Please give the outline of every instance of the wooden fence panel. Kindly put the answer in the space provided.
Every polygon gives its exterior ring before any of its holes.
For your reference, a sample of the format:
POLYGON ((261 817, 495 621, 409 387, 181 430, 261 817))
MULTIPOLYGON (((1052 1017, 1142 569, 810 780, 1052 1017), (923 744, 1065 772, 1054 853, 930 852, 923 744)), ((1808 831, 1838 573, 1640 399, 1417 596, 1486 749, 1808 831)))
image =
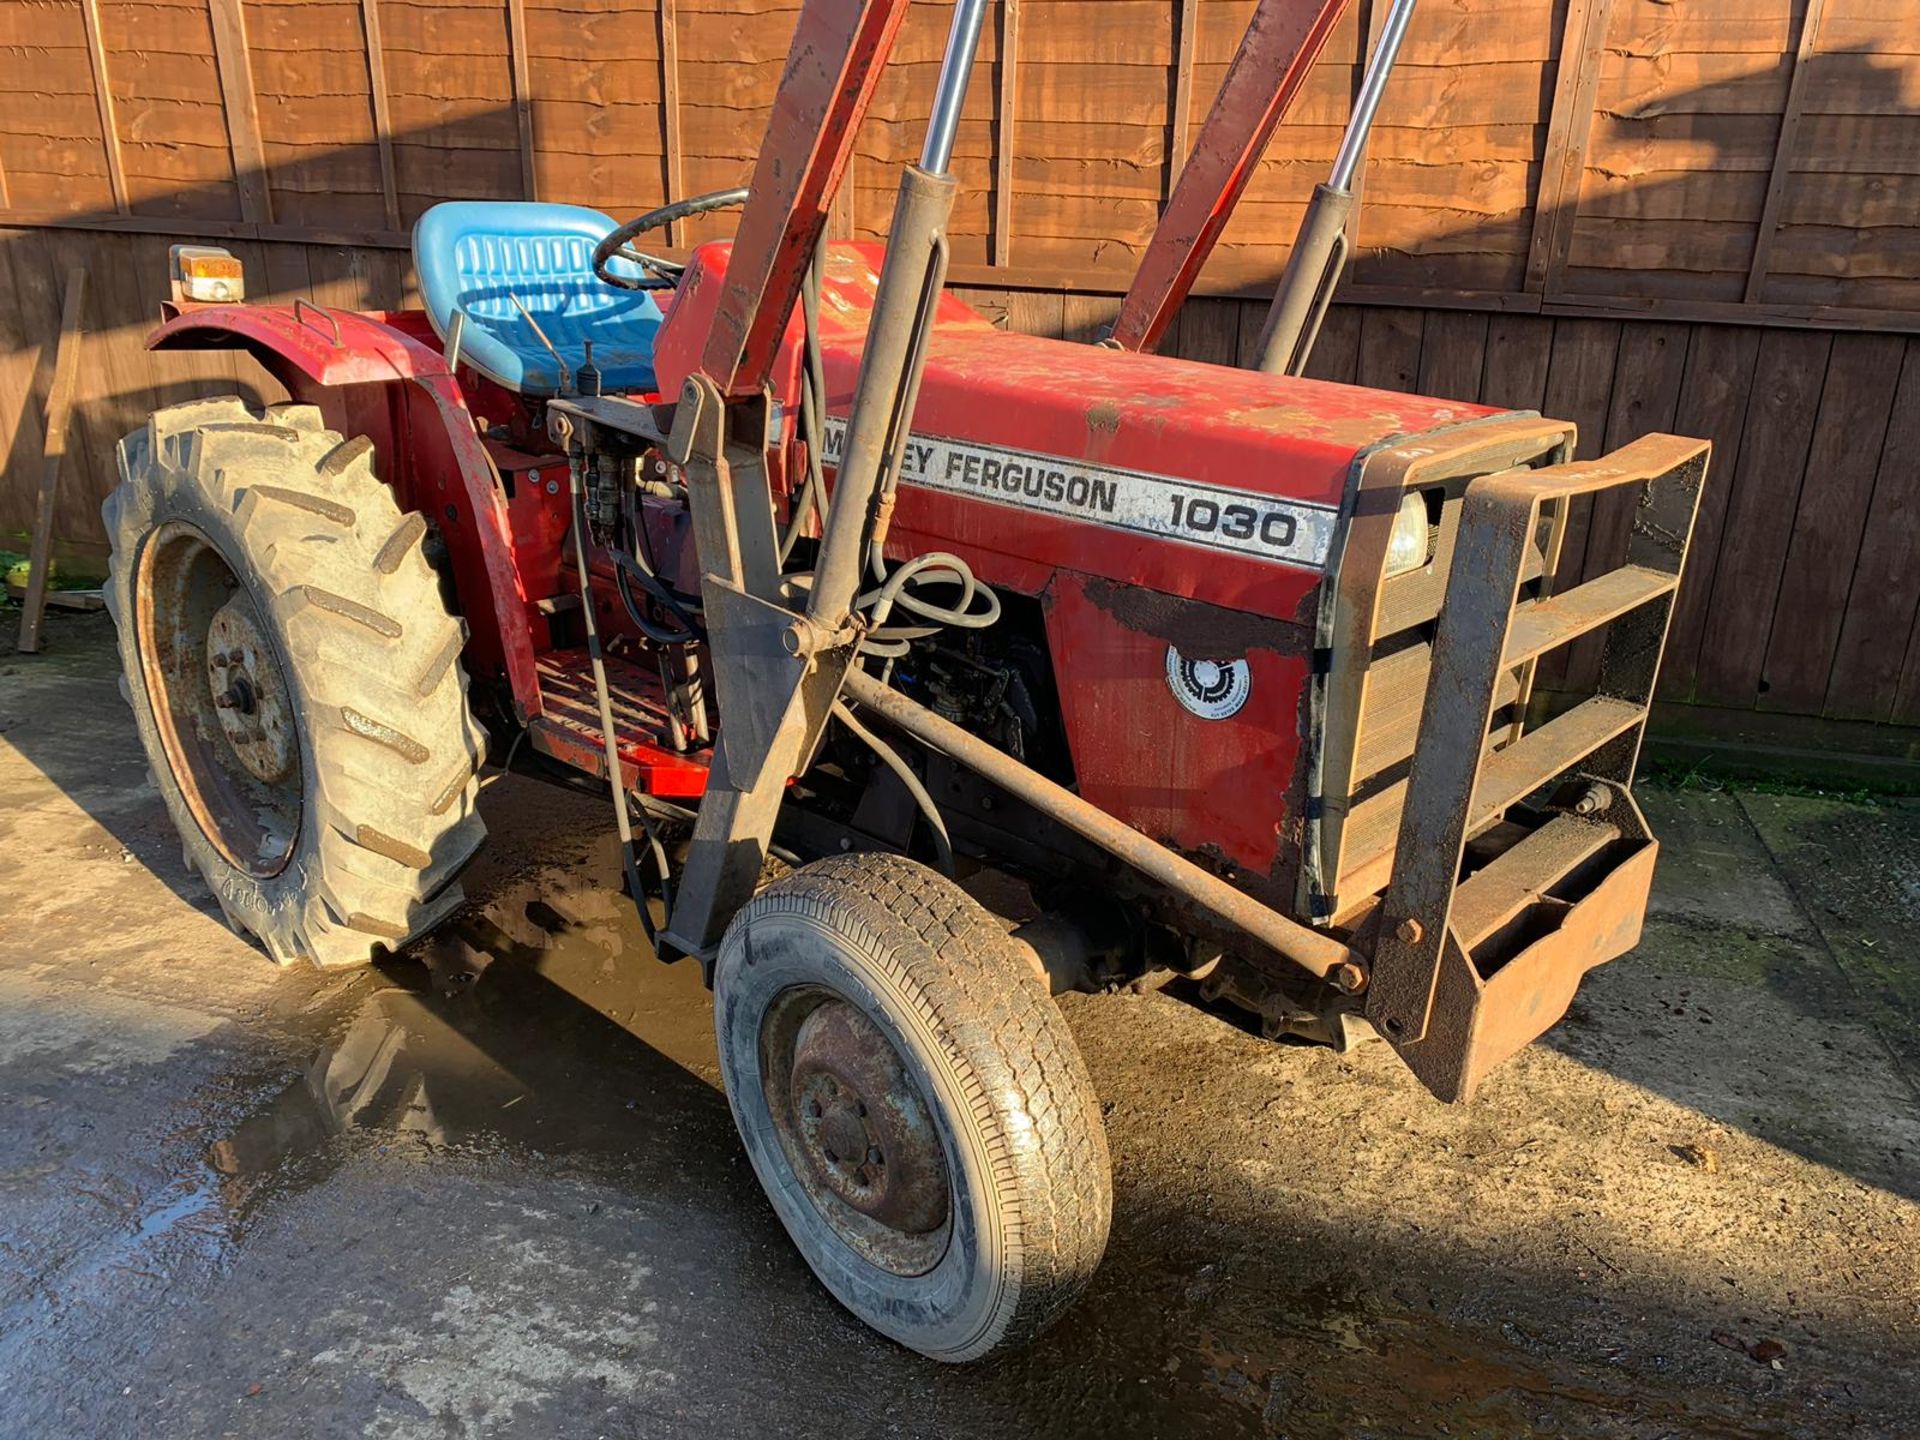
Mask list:
POLYGON ((1751 707, 1757 702, 1797 505, 1834 338, 1821 334, 1769 331, 1761 339, 1738 464, 1732 475, 1719 476, 1731 489, 1697 673, 1696 699, 1716 704, 1751 707))
MULTIPOLYGON (((1573 418, 1582 428, 1581 454, 1619 445, 1653 428, 1707 436, 1717 453, 1674 626, 1662 698, 1848 719, 1920 722, 1920 522, 1920 339, 1765 331, 1751 328, 1340 305, 1332 312, 1309 369, 1318 378, 1383 385, 1573 418)), ((51 360, 43 340, 58 319, 58 266, 80 255, 102 283, 88 303, 87 361, 76 416, 76 476, 64 490, 57 526, 64 554, 101 558, 98 505, 115 480, 113 444, 153 408, 203 393, 240 393, 260 403, 280 398, 271 380, 242 353, 149 355, 142 343, 167 286, 165 236, 0 230, 0 447, 11 475, 29 473, 51 360)), ((417 301, 403 252, 342 246, 246 242, 238 244, 257 297, 369 309, 417 301)), ((964 287, 960 294, 1007 327, 1090 342, 1116 313, 1113 297, 964 287)), ((1169 336, 1168 352, 1215 364, 1247 358, 1265 314, 1263 303, 1204 298, 1189 302, 1169 336)), ((1568 575, 1619 564, 1624 515, 1592 511, 1568 545, 1568 575)), ((0 530, 18 534, 28 522, 26 486, 0 488, 0 530)), ((1578 653, 1546 682, 1577 685, 1592 662, 1578 653)))
POLYGON ((1661 695, 1670 700, 1689 701, 1694 695, 1709 601, 1712 594, 1733 477, 1739 472, 1761 332, 1747 327, 1697 326, 1689 346, 1689 361, 1673 421, 1675 433, 1709 439, 1714 447, 1707 484, 1701 497, 1683 583, 1677 598, 1661 678, 1661 695))
MULTIPOLYGON (((1902 0, 1450 0, 1420 9, 1369 149, 1352 274, 1310 364, 1314 376, 1547 411, 1579 423, 1584 454, 1657 427, 1710 436, 1717 450, 1662 687, 1667 699, 1920 724, 1919 340, 1920 311, 1920 12, 1902 0)), ((274 399, 271 384, 244 356, 148 356, 139 342, 165 289, 165 246, 177 238, 212 238, 243 256, 255 295, 379 307, 413 299, 405 232, 438 199, 550 199, 628 213, 748 178, 800 0, 0 0, 0 445, 9 460, 0 527, 23 525, 21 467, 37 450, 63 262, 91 265, 87 384, 76 419, 77 473, 58 516, 63 543, 96 552, 114 441, 154 405, 217 387, 274 399)), ((1254 0, 997 0, 958 136, 953 278, 1006 325, 1090 341, 1116 303, 1245 25, 1254 0)), ((1328 166, 1387 0, 1354 0, 1252 181, 1198 293, 1173 326, 1166 348, 1212 364, 1248 360, 1303 203, 1328 166)), ((854 154, 834 233, 884 236, 899 164, 917 155, 951 7, 916 4, 854 154)), ((1578 515, 1563 562, 1565 579, 1606 566, 1629 516, 1606 502, 1578 515)), ((681 228, 680 247, 730 232, 721 215, 681 228)), ((1577 683, 1594 665, 1589 646, 1547 679, 1577 683)))
MULTIPOLYGON (((1418 10, 1364 163, 1348 299, 1577 315, 1660 313, 1665 318, 1920 331, 1920 124, 1911 101, 1920 52, 1910 8, 1890 0, 1456 0, 1418 10)), ((629 212, 748 177, 800 0, 114 0, 0 0, 0 220, 398 246, 417 213, 440 199, 558 198, 629 212)), ((958 137, 954 277, 984 286, 1122 290, 1254 6, 1252 0, 997 0, 958 137)), ((1326 172, 1387 0, 1353 0, 1199 281, 1201 294, 1270 294, 1311 188, 1326 172)), ((893 166, 916 155, 952 6, 929 0, 914 6, 860 138, 836 226, 840 233, 883 235, 893 199, 893 166)), ((681 245, 728 233, 724 216, 682 226, 681 245)))
POLYGON ((273 219, 279 224, 361 230, 398 229, 397 220, 390 222, 384 196, 382 155, 375 126, 375 110, 363 8, 352 0, 327 0, 323 3, 289 3, 285 0, 243 0, 242 13, 257 101, 258 128, 267 170, 267 190, 273 219))
POLYGON ((1785 174, 1768 269, 1759 298, 1787 302, 1910 308, 1920 305, 1920 100, 1915 91, 1915 73, 1920 67, 1920 10, 1899 0, 1823 0, 1816 37, 1800 60, 1802 88, 1791 145, 1781 150, 1780 167, 1785 174))
POLYGON ((10 208, 60 214, 114 214, 117 209, 109 172, 108 153, 91 61, 86 18, 80 0, 54 0, 39 4, 9 3, 0 6, 0 53, 10 57, 0 68, 0 164, 7 174, 10 208))
POLYGON ((1879 720, 1913 717, 1896 715, 1904 665, 1920 681, 1920 654, 1909 654, 1906 636, 1920 646, 1920 606, 1916 602, 1914 576, 1920 573, 1920 345, 1909 338, 1880 453, 1867 523, 1850 577, 1851 584, 1826 693, 1824 713, 1835 718, 1879 720))

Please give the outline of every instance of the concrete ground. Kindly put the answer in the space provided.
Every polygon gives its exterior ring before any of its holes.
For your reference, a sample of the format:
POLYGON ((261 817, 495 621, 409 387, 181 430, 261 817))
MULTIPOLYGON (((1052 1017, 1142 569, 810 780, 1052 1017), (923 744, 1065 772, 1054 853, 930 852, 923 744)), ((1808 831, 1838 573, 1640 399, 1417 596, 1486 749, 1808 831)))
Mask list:
POLYGON ((486 792, 492 838, 468 888, 476 903, 444 940, 358 975, 278 971, 219 923, 205 889, 187 876, 118 697, 105 622, 57 615, 48 653, 0 661, 0 1436, 1293 1436, 1915 1436, 1920 1426, 1920 979, 1909 938, 1920 921, 1920 808, 1755 794, 1648 794, 1664 847, 1655 914, 1639 952, 1591 976, 1566 1023, 1502 1070, 1469 1108, 1439 1107, 1379 1045, 1350 1056, 1264 1041, 1169 996, 1069 997, 1065 1007, 1103 1097, 1116 1169, 1115 1229, 1104 1268, 1080 1306, 1033 1350, 975 1369, 938 1368, 871 1336, 828 1300, 786 1242, 739 1152, 714 1067, 708 1001, 691 969, 658 967, 616 902, 600 804, 515 777, 486 792))

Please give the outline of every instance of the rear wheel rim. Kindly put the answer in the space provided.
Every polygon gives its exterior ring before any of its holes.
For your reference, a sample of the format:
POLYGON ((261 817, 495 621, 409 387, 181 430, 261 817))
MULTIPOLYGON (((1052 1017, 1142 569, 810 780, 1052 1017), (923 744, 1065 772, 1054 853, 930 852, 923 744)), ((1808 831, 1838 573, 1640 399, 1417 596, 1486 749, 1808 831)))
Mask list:
POLYGON ((302 760, 293 701, 278 651, 262 623, 252 597, 222 553, 200 529, 172 520, 156 529, 144 544, 135 579, 135 626, 144 682, 170 772, 200 830, 231 866, 260 879, 285 870, 296 845, 303 811, 302 760))
POLYGON ((897 1276, 914 1277, 934 1270, 946 1253, 952 1237, 952 1173, 938 1115, 893 1044, 860 1008, 831 987, 793 986, 774 997, 761 1023, 761 1088, 787 1165, 812 1208, 846 1246, 865 1261, 897 1276))

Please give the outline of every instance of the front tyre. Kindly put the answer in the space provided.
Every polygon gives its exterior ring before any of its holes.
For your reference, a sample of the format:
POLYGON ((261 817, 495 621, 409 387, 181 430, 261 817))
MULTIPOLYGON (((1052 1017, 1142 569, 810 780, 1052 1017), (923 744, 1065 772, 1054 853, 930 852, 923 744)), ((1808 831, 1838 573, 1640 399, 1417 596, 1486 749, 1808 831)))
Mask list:
POLYGON ((1002 928, 964 892, 927 868, 893 855, 849 855, 814 862, 765 888, 737 914, 722 942, 715 966, 716 1036, 731 1108, 757 1176, 802 1255, 836 1299, 874 1329, 931 1358, 959 1363, 1028 1342, 1051 1324, 1084 1288, 1103 1255, 1111 1216, 1111 1172, 1098 1103, 1071 1033, 1002 928))
POLYGON ((102 508, 113 552, 105 596, 116 626, 126 694, 158 788, 181 835, 185 860, 204 876, 230 923, 254 935, 276 961, 353 965, 424 932, 462 902, 456 876, 484 838, 475 802, 485 734, 467 708, 460 623, 448 615, 420 544, 427 527, 419 514, 403 515, 372 467, 372 445, 326 430, 314 406, 283 405, 258 414, 230 396, 167 408, 119 445, 121 483, 102 508))

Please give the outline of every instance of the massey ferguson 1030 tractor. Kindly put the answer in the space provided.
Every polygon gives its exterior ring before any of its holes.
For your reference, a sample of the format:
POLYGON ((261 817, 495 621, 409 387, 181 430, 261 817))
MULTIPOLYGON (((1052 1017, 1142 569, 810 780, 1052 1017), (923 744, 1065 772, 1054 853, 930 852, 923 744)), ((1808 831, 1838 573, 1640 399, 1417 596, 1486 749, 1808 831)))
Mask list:
POLYGON ((348 966, 419 937, 463 902, 456 877, 482 841, 476 779, 489 752, 606 782, 632 894, 662 959, 693 958, 714 990, 718 1051, 737 1128, 775 1210, 818 1277, 860 1319, 929 1357, 965 1361, 1030 1338, 1064 1310, 1103 1254, 1112 1201, 1099 1105, 1050 990, 1098 990, 1173 973, 1282 1033, 1345 1046, 1378 1035, 1436 1096, 1453 1102, 1562 1015, 1584 971, 1636 944, 1657 848, 1629 788, 1707 457, 1705 443, 1655 435, 1597 460, 1573 461, 1574 427, 1551 419, 1298 378, 1342 258, 1351 179, 1410 4, 1394 6, 1331 180, 1318 191, 1273 305, 1259 369, 1231 370, 1152 354, 1335 20, 1342 0, 1262 0, 1108 338, 1096 346, 1001 332, 944 291, 950 152, 985 4, 959 0, 920 164, 904 168, 888 245, 820 243, 829 203, 904 10, 904 0, 807 0, 749 187, 676 203, 624 225, 571 205, 460 203, 428 211, 414 233, 422 314, 239 303, 245 279, 224 252, 182 247, 160 350, 245 347, 293 397, 260 413, 224 398, 168 408, 122 443, 110 596, 138 726, 187 851, 229 918, 279 960, 348 966), (1621 489, 1638 505, 1616 569, 1550 594, 1570 506, 1621 489), (1534 697, 1539 657, 1605 626, 1598 694, 1534 697), (739 206, 735 238, 672 261, 634 248, 647 231, 739 206))

